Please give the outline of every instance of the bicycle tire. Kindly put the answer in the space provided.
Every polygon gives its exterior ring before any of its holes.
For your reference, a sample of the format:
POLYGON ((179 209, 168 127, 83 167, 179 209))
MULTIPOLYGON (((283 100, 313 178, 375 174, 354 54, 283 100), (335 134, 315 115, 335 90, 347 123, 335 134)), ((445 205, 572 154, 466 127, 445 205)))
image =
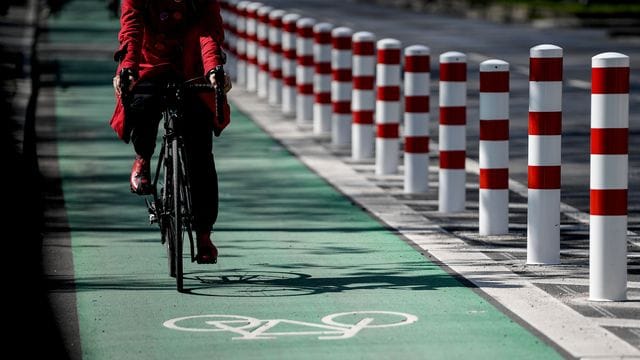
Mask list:
POLYGON ((183 292, 183 240, 182 223, 181 200, 180 167, 179 140, 175 137, 171 142, 172 150, 172 174, 173 210, 173 237, 174 249, 173 253, 175 268, 176 287, 179 292, 183 292))
POLYGON ((163 185, 161 193, 161 203, 162 203, 160 224, 162 241, 166 249, 169 273, 169 276, 176 277, 175 262, 175 256, 174 246, 175 242, 174 237, 175 232, 174 227, 174 222, 173 218, 175 218, 173 197, 172 190, 173 186, 172 165, 171 158, 173 157, 169 144, 165 143, 163 147, 165 157, 159 161, 163 161, 163 185))

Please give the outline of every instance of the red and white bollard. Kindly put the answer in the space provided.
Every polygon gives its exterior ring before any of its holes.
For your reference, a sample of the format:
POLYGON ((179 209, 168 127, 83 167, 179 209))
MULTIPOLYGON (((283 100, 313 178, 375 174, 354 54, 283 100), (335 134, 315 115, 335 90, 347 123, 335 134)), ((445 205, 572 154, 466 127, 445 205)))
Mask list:
POLYGON ((561 137, 562 103, 563 51, 559 46, 545 44, 530 48, 530 86, 528 145, 528 195, 527 218, 527 264, 560 264, 560 197, 561 175, 561 137))
POLYGON ((257 92, 258 98, 265 99, 268 97, 269 83, 269 55, 270 51, 269 46, 269 14, 274 9, 270 6, 262 6, 257 11, 257 18, 258 22, 257 29, 257 35, 258 51, 257 55, 258 69, 257 92))
POLYGON ((396 174, 398 170, 399 154, 399 121, 400 113, 401 45, 400 41, 393 39, 382 39, 377 42, 377 74, 376 83, 377 87, 376 108, 376 162, 375 171, 376 175, 383 175, 396 174))
POLYGON ((297 58, 296 51, 296 42, 297 34, 296 24, 300 17, 298 14, 291 13, 283 16, 282 21, 283 25, 282 42, 283 57, 282 66, 283 83, 282 94, 282 111, 284 115, 293 117, 296 113, 296 100, 297 96, 296 79, 297 58))
POLYGON ((247 45, 246 36, 246 17, 247 13, 246 11, 247 5, 251 2, 247 1, 239 1, 236 7, 237 14, 236 21, 236 33, 237 31, 236 50, 237 57, 236 64, 236 80, 239 85, 246 86, 247 76, 247 60, 246 49, 247 45))
POLYGON ((405 108, 404 121, 405 142, 404 147, 404 193, 426 193, 429 188, 428 182, 429 170, 429 126, 430 116, 429 112, 430 78, 430 48, 420 45, 414 45, 406 48, 404 52, 405 60, 404 70, 405 74, 404 79, 405 108))
MULTIPOLYGON (((231 65, 235 63, 235 16, 234 12, 235 10, 236 0, 230 0, 226 1, 220 1, 220 7, 221 17, 223 21, 223 26, 225 34, 224 49, 227 56, 227 64, 231 65)), ((233 66, 227 66, 226 71, 231 78, 235 79, 235 71, 233 66)))
POLYGON ((351 107, 352 115, 352 159, 357 161, 369 159, 373 159, 374 153, 375 135, 374 126, 375 96, 375 35, 369 32, 357 32, 352 36, 353 58, 353 82, 352 103, 351 107))
POLYGON ((328 23, 319 23, 314 26, 314 61, 315 65, 314 86, 314 94, 315 96, 313 122, 313 132, 317 135, 325 135, 330 134, 331 130, 332 102, 331 104, 331 83, 332 79, 331 64, 331 55, 332 43, 331 32, 333 29, 333 25, 328 23))
POLYGON ((268 104, 276 106, 281 105, 282 101, 282 26, 282 18, 285 14, 285 11, 281 10, 273 10, 269 15, 269 20, 270 24, 269 29, 269 45, 270 49, 269 56, 269 66, 270 76, 269 81, 268 104))
POLYGON ((509 129, 509 64, 501 60, 488 60, 480 63, 480 135, 479 156, 480 170, 479 211, 479 235, 502 235, 508 233, 508 205, 509 129))
POLYGON ((314 77, 313 42, 313 27, 315 24, 315 20, 308 18, 302 18, 297 21, 297 65, 296 80, 298 93, 297 98, 296 121, 299 126, 312 124, 313 120, 313 107, 314 103, 313 84, 314 77))
POLYGON ((591 132, 590 227, 590 300, 599 301, 626 301, 627 283, 627 235, 628 149, 630 64, 628 56, 618 53, 602 53, 592 58, 591 132))
POLYGON ((246 36, 247 73, 247 90, 251 92, 257 92, 257 86, 258 65, 257 56, 258 48, 257 37, 257 27, 258 23, 257 18, 257 12, 259 8, 263 6, 263 4, 258 2, 251 2, 247 7, 246 36))
POLYGON ((331 96, 333 111, 331 128, 332 138, 332 145, 338 147, 346 147, 350 145, 351 139, 351 122, 352 124, 351 111, 352 81, 352 39, 353 33, 351 29, 346 27, 338 27, 332 31, 332 73, 331 96))
POLYGON ((227 34, 228 42, 228 47, 230 58, 226 63, 234 65, 228 67, 229 76, 233 79, 236 79, 236 69, 235 65, 237 62, 237 30, 236 26, 237 22, 237 8, 238 0, 228 0, 227 19, 228 30, 227 34))
POLYGON ((466 146, 467 62, 466 55, 460 52, 447 52, 440 55, 439 112, 439 186, 438 190, 439 196, 438 210, 443 213, 450 213, 461 212, 465 210, 466 192, 466 174, 465 170, 466 146))

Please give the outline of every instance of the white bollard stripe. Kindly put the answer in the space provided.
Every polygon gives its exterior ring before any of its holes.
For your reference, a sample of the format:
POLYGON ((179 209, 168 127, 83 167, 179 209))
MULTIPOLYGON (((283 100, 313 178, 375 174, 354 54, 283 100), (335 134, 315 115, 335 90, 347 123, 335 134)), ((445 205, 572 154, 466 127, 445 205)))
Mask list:
POLYGON ((561 162, 561 135, 529 135, 528 154, 528 164, 531 166, 560 166, 561 162))
POLYGON ((460 150, 464 151, 466 148, 466 127, 462 126, 440 125, 439 142, 439 149, 442 151, 460 150))

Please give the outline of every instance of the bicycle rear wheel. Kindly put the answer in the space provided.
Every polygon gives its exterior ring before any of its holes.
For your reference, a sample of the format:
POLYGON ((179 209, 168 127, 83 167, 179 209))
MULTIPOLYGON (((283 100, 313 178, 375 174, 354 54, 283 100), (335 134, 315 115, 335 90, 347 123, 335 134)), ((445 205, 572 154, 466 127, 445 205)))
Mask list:
POLYGON ((171 186, 173 202, 172 233, 173 247, 172 252, 175 271, 176 285, 178 291, 183 292, 183 235, 182 213, 181 204, 181 191, 180 160, 178 139, 174 138, 171 143, 172 151, 172 188, 171 186))

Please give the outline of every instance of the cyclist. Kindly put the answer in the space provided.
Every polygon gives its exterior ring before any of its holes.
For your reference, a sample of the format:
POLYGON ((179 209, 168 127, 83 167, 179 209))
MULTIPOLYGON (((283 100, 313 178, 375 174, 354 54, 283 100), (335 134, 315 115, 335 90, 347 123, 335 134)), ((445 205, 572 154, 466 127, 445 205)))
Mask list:
MULTIPOLYGON (((208 81, 214 86, 223 86, 227 92, 231 87, 228 76, 224 84, 216 84, 213 70, 224 63, 224 54, 221 49, 224 36, 219 6, 217 0, 122 0, 120 22, 119 40, 120 46, 114 57, 120 63, 113 81, 117 102, 111 125, 121 139, 127 143, 131 140, 136 154, 130 177, 130 191, 139 195, 151 194, 150 160, 154 151, 163 105, 157 90, 170 81, 208 81), (121 89, 121 85, 128 83, 128 88, 121 89)), ((217 135, 229 124, 229 107, 225 103, 224 123, 218 123, 215 114, 215 100, 213 92, 185 95, 185 119, 183 133, 191 181, 193 213, 193 227, 196 233, 198 253, 196 258, 198 263, 213 263, 217 261, 218 251, 210 237, 218 212, 218 190, 217 177, 212 149, 212 131, 217 135)))

